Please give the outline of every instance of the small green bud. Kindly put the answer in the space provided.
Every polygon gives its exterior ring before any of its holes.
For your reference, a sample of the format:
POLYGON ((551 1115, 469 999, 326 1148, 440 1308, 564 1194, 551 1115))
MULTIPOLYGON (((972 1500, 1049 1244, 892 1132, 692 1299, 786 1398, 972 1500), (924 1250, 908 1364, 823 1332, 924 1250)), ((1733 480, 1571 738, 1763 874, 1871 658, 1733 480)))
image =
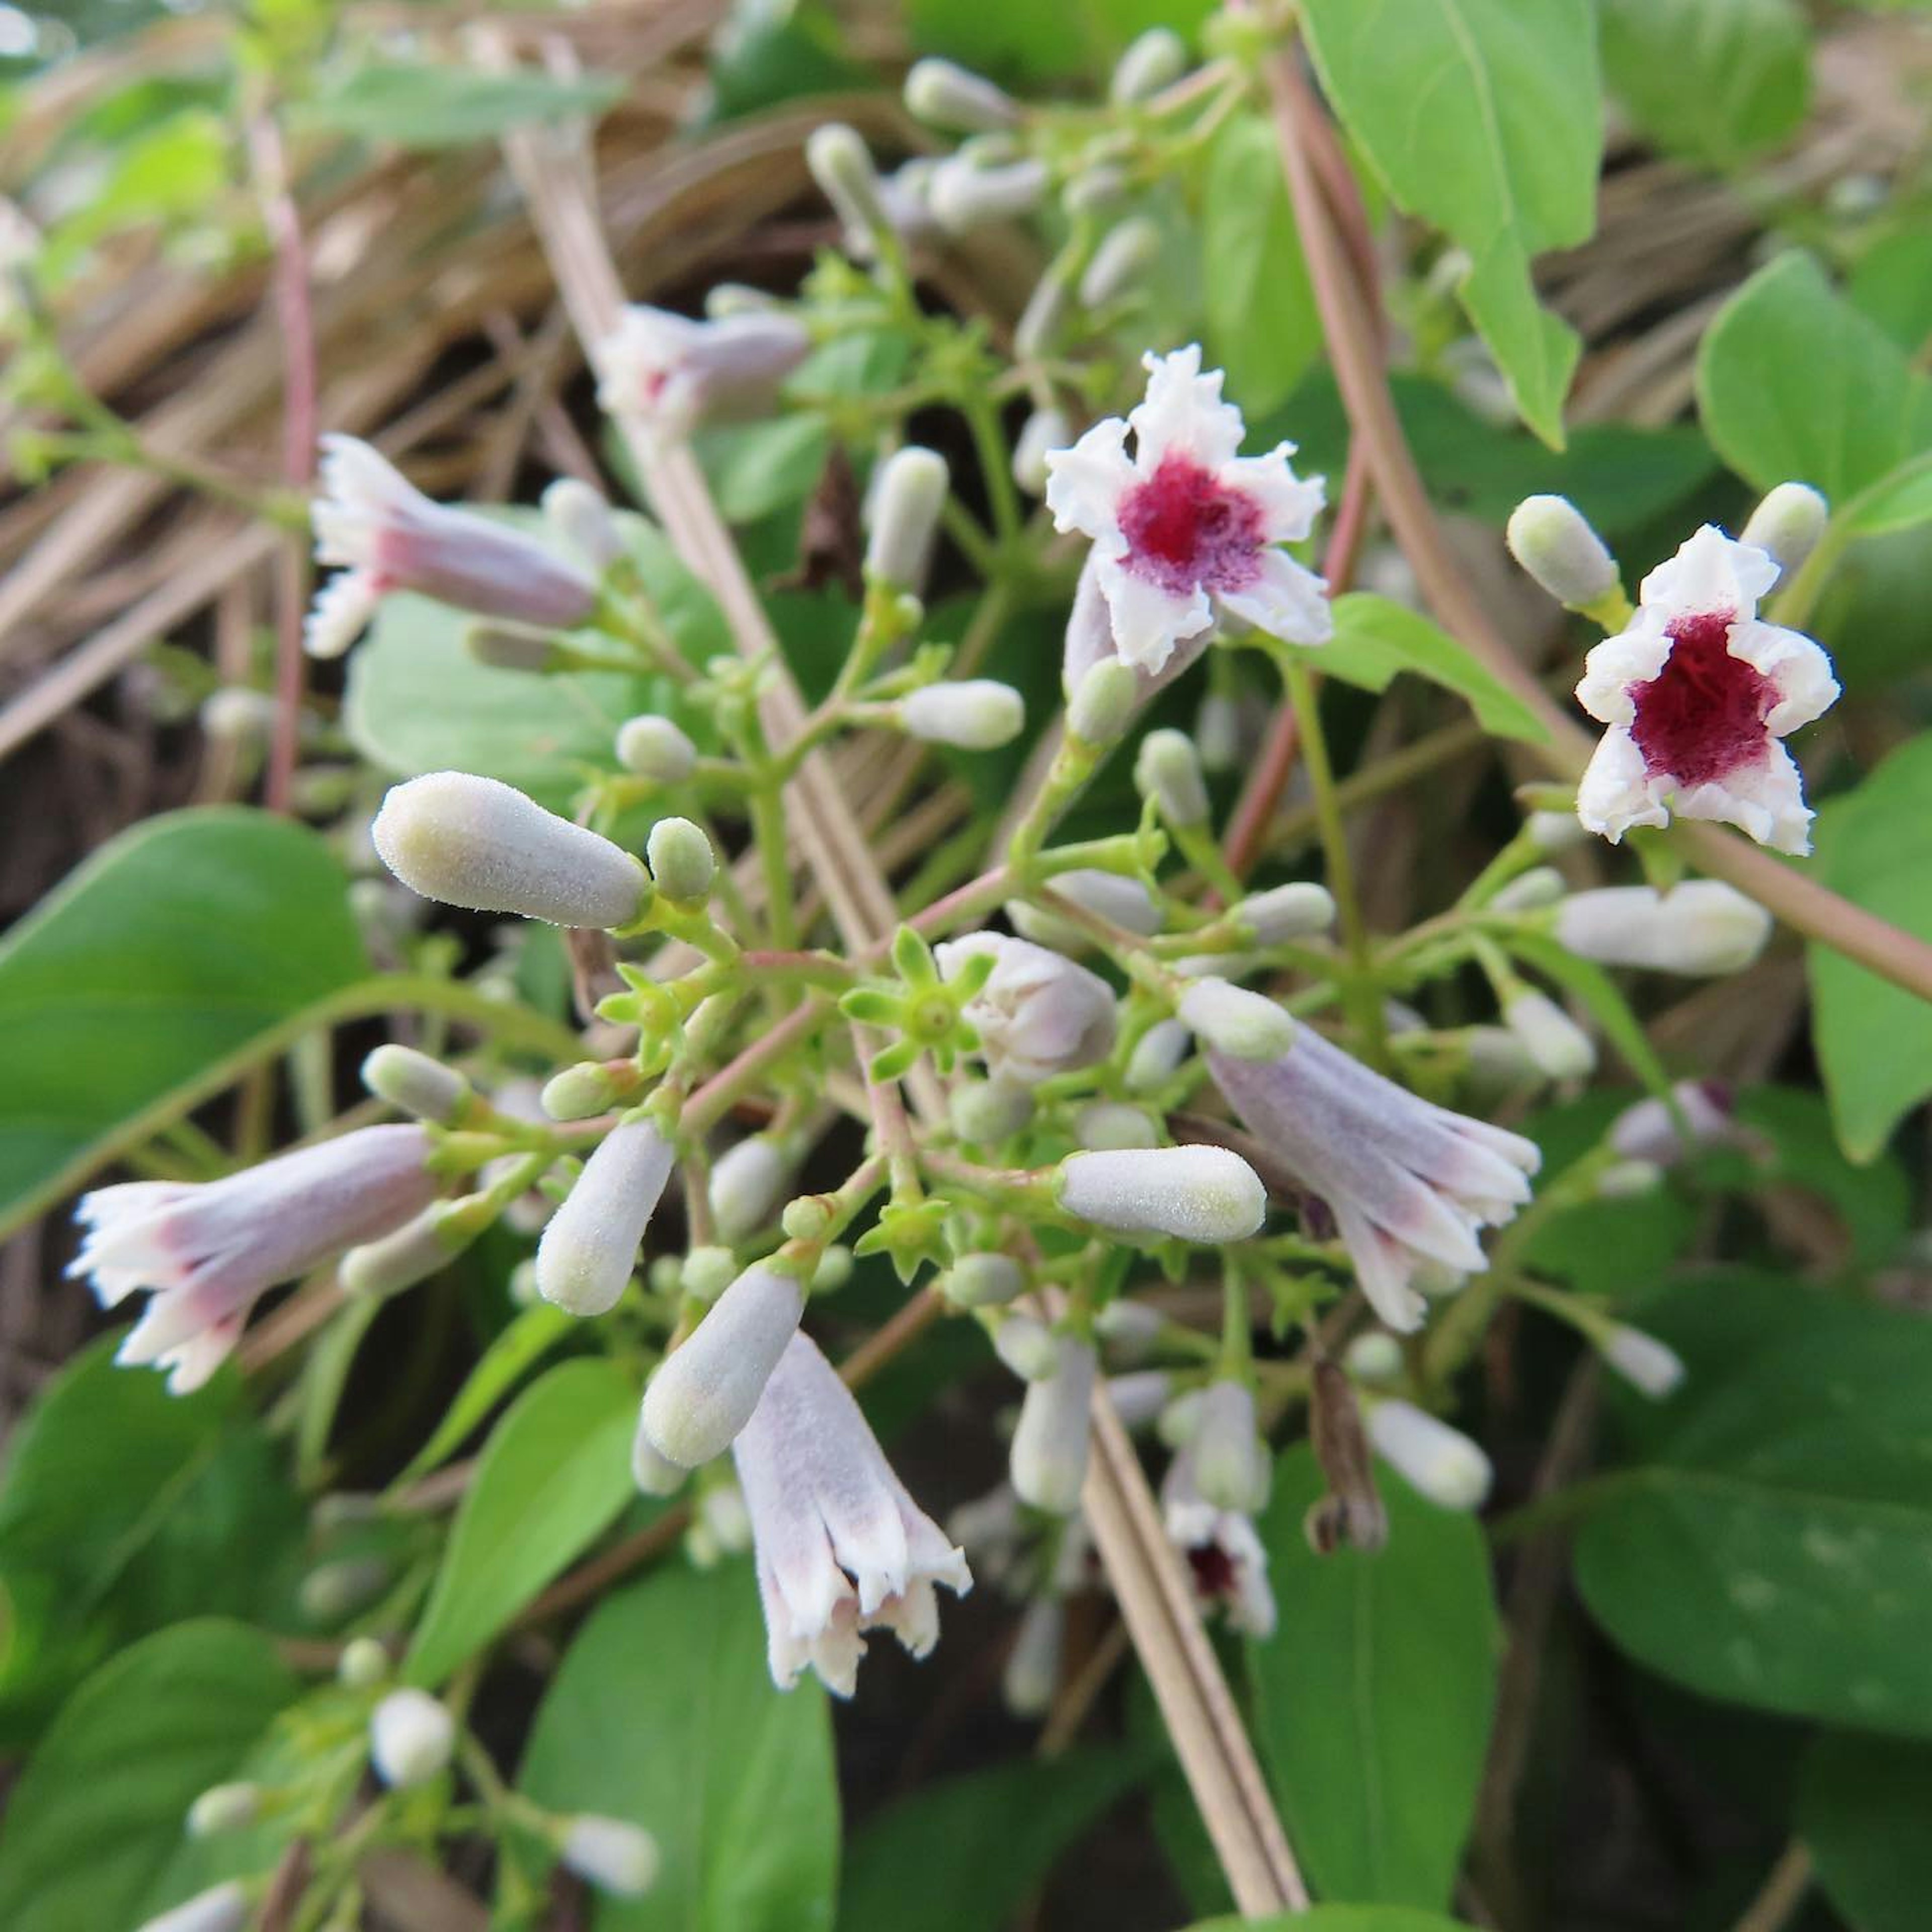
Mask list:
POLYGON ((464 1076, 415 1048, 388 1043, 374 1050, 364 1060, 360 1073, 366 1090, 392 1106, 420 1119, 446 1126, 453 1124, 466 1107, 472 1090, 464 1076))
POLYGON ((462 635, 465 650, 474 662, 490 668, 536 674, 545 673, 557 667, 560 655, 555 640, 550 634, 481 621, 467 627, 462 635))
POLYGON ((1025 1276, 1016 1262, 1002 1253, 978 1252, 961 1256, 940 1280, 939 1288, 948 1301, 958 1308, 974 1308, 1002 1304, 1012 1300, 1026 1287, 1025 1276))
POLYGON ((616 740, 616 754, 619 763, 627 772, 666 786, 680 784, 690 777, 697 760, 697 749, 688 736, 670 719, 647 714, 631 718, 620 728, 616 740))
POLYGON ((602 1062, 584 1061, 562 1070, 544 1083, 539 1102, 546 1116, 556 1121, 570 1121, 592 1118, 606 1111, 620 1096, 620 1087, 610 1066, 602 1062))
POLYGON ((216 1785, 202 1792, 194 1801, 187 1815, 186 1832, 191 1839, 200 1839, 242 1828, 254 1822, 260 1814, 262 1793, 260 1786, 252 1783, 238 1781, 216 1785))
POLYGON ((1188 56, 1186 45, 1179 34, 1167 27, 1154 27, 1140 34, 1128 46, 1115 66, 1109 85, 1108 98, 1114 106, 1126 106, 1144 101, 1174 83, 1187 70, 1188 56))
POLYGON ((357 1690, 369 1688, 384 1680, 389 1674, 392 1663, 387 1649, 379 1640, 363 1635, 350 1640, 344 1648, 338 1664, 338 1680, 346 1688, 357 1690))
POLYGON ((686 1257, 681 1273, 682 1292, 708 1306, 713 1302, 740 1271, 731 1249, 720 1246, 694 1247, 686 1257))
POLYGON ((952 1090, 948 1103, 949 1118, 954 1132, 963 1142, 982 1146, 995 1146, 1023 1130, 1033 1119, 1036 1103, 1030 1090, 1017 1082, 996 1078, 980 1082, 958 1083, 952 1090))
POLYGON ((1519 564, 1546 592, 1568 608, 1580 610, 1598 602, 1618 587, 1617 563, 1600 536, 1573 503, 1559 495, 1538 495, 1526 499, 1510 515, 1505 533, 1508 547, 1519 564))
POLYGON ((716 861, 709 839, 698 826, 681 817, 660 820, 651 830, 646 843, 646 857, 653 882, 665 898, 685 904, 703 900, 709 892, 715 873, 716 861))
POLYGON ((845 1286, 850 1280, 856 1264, 851 1249, 842 1244, 832 1244, 824 1249, 809 1284, 813 1294, 831 1294, 845 1286))
POLYGON ((781 1216, 781 1224, 788 1240, 811 1243, 822 1239, 831 1226, 834 1212, 822 1196, 808 1195, 796 1197, 786 1204, 781 1216))
POLYGON ((946 460, 934 451, 910 446, 889 457, 873 484, 864 573, 869 581, 916 592, 922 586, 950 483, 946 460))
POLYGON ((1134 766, 1134 783, 1143 797, 1153 800, 1168 824, 1180 830, 1206 823, 1210 806, 1197 753, 1191 741, 1181 732, 1170 728, 1150 731, 1142 741, 1134 766))
POLYGON ((1822 537, 1830 514, 1827 500, 1816 490, 1800 482, 1787 482, 1775 486, 1758 505, 1744 526, 1740 541, 1765 550, 1774 560, 1786 580, 1804 566, 1822 537))
POLYGON ((928 58, 916 62, 906 76, 903 97, 908 111, 927 124, 957 134, 1008 129, 1020 119, 1018 104, 992 82, 948 59, 928 58))
POLYGON ((1106 308, 1145 279, 1160 250, 1160 231, 1151 220, 1136 216, 1118 224, 1106 236, 1082 277, 1077 292, 1082 304, 1089 309, 1106 308))
POLYGON ((1142 700, 1141 682, 1134 669, 1118 658, 1109 658, 1089 668, 1068 702, 1066 723, 1070 735, 1085 745, 1097 747, 1114 744, 1125 734, 1142 700))

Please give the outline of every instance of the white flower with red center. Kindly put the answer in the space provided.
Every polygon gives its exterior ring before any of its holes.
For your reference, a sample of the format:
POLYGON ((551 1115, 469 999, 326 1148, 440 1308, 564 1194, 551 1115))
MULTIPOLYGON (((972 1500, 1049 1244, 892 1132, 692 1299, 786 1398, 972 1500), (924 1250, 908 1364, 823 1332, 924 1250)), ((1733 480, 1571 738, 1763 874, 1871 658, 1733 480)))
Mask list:
POLYGON ((1217 1506, 1202 1496, 1198 1484, 1196 1444, 1189 1444, 1178 1451, 1162 1484, 1161 1497, 1163 1522, 1168 1539, 1186 1558, 1196 1598, 1204 1609, 1221 1609, 1231 1627, 1256 1639, 1266 1640, 1276 1630, 1276 1607, 1267 1576, 1267 1556, 1249 1514, 1217 1506))
POLYGON ((1616 842, 1633 826, 1665 826, 1673 814, 1735 824, 1758 842, 1796 855, 1808 852, 1810 813, 1804 800, 1801 772, 1780 740, 1828 710, 1840 694, 1828 656, 1808 636, 1759 620, 1756 607, 1778 578, 1779 566, 1767 553, 1706 524, 1642 580, 1639 608, 1630 626, 1591 650, 1575 694, 1585 710, 1609 727, 1578 787, 1577 815, 1586 828, 1616 842))
POLYGON ((1297 478, 1289 464, 1294 446, 1284 442, 1264 456, 1238 455, 1246 430, 1240 410, 1222 399, 1222 373, 1202 370, 1198 344, 1162 356, 1144 356, 1149 379, 1144 400, 1127 417, 1098 422, 1070 448, 1048 453, 1046 500, 1060 531, 1079 530, 1094 542, 1094 562, 1118 656, 1138 669, 1157 674, 1180 644, 1209 629, 1217 608, 1291 644, 1318 644, 1332 633, 1324 583, 1277 547, 1306 538, 1324 500, 1322 478, 1297 478), (1124 448, 1130 430, 1136 441, 1131 458, 1124 448))

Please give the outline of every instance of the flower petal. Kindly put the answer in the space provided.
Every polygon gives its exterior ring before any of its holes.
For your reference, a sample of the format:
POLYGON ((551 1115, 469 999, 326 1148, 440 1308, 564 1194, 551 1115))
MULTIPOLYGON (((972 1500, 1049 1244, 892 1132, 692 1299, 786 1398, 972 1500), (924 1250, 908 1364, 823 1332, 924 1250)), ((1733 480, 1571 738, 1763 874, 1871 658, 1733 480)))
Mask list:
POLYGON ((1124 452, 1127 423, 1116 417, 1096 422, 1069 449, 1048 452, 1046 500, 1059 531, 1080 531, 1096 541, 1106 556, 1119 556, 1126 546, 1118 517, 1120 500, 1135 481, 1135 469, 1124 452))
POLYGON ((1653 779, 1630 731, 1622 725, 1612 725, 1600 742, 1579 784, 1576 797, 1577 817, 1586 829, 1618 844, 1626 831, 1637 825, 1667 825, 1670 815, 1661 800, 1670 787, 1667 778, 1653 779))
POLYGON ((1208 593, 1198 586, 1184 595, 1175 595, 1154 583, 1123 569, 1118 562, 1103 556, 1100 558, 1099 581, 1107 603, 1116 652, 1126 663, 1152 674, 1162 670, 1180 641, 1207 631, 1214 621, 1208 593))
POLYGON ((1238 592, 1221 593, 1220 602, 1223 607, 1268 634, 1299 645, 1318 645, 1333 636, 1333 615, 1324 580, 1300 566, 1283 551, 1268 549, 1259 556, 1258 574, 1253 584, 1238 592))
POLYGON ((1246 432, 1240 411, 1222 399, 1223 373, 1217 369, 1202 373, 1201 347, 1190 344, 1162 357, 1148 352, 1142 360, 1150 376, 1144 398, 1128 416, 1136 440, 1135 467, 1142 476, 1150 476, 1170 454, 1185 454, 1209 469, 1217 469, 1234 460, 1246 432))

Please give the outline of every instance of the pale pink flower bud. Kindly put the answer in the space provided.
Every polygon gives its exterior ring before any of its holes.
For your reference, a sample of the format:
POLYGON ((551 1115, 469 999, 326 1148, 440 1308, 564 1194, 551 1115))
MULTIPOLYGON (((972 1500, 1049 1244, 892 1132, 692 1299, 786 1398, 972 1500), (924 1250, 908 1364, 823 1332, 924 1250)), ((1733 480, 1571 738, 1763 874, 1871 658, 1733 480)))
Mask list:
POLYGON ((850 125, 834 122, 817 128, 807 140, 805 152, 808 170, 838 215, 845 230, 848 244, 866 244, 858 252, 870 254, 878 236, 892 232, 895 226, 885 189, 865 142, 850 125))
POLYGON ((1368 1434, 1377 1452, 1421 1496, 1446 1510, 1472 1510, 1480 1508, 1489 1493, 1493 1474, 1489 1457, 1478 1445, 1458 1430, 1407 1402, 1390 1398, 1376 1403, 1367 1417, 1368 1434))
POLYGON ((1829 518, 1829 505, 1818 491, 1801 482, 1786 482, 1774 487, 1755 508, 1741 536, 1740 542, 1762 550, 1772 558, 1787 579, 1798 571, 1810 556, 1822 535, 1829 518))
POLYGON ((1272 1000, 1213 976, 1192 980, 1178 1004, 1176 1017, 1195 1035, 1216 1050, 1243 1060, 1268 1061, 1277 1059, 1292 1046, 1297 1029, 1292 1017, 1272 1000))
POLYGON ((377 1706, 370 1720, 371 1761, 382 1782, 394 1789, 406 1789, 422 1784, 442 1772, 451 1761, 456 1742, 456 1724, 447 1708, 427 1692, 412 1687, 393 1690, 377 1706))
POLYGON ((330 435, 322 439, 321 492, 312 508, 318 562, 345 566, 351 574, 326 587, 310 619, 305 642, 313 656, 338 656, 353 639, 382 596, 395 590, 411 591, 478 614, 547 629, 572 628, 586 622, 596 608, 596 587, 582 572, 562 560, 542 544, 503 522, 437 504, 421 494, 369 444, 346 436, 330 435))
POLYGON ((680 1347, 662 1364, 646 1389, 643 1409, 644 1424, 658 1451, 672 1461, 693 1468, 724 1452, 746 1426, 800 1323, 804 1297, 798 1280, 762 1263, 746 1270, 722 1294, 680 1347))
POLYGON ((562 1828, 558 1853, 562 1864, 601 1892, 620 1898, 640 1898, 650 1891, 660 1870, 661 1858, 656 1841, 649 1832, 627 1820, 592 1814, 580 1814, 568 1820, 562 1828))
POLYGON ((1231 916, 1258 946, 1272 946, 1316 936, 1333 929, 1336 910, 1334 898, 1325 887, 1312 883, 1294 881, 1242 899, 1231 909, 1231 916))
POLYGON ((962 154, 942 161, 932 176, 929 203, 941 227, 957 236, 989 222, 1012 220, 1031 214, 1043 200, 1050 178, 1044 163, 1029 158, 997 165, 982 165, 976 158, 962 154))
POLYGON ((1014 444, 1011 470, 1016 484, 1028 495, 1036 499, 1044 496, 1048 476, 1047 458, 1048 452, 1067 446, 1072 439, 1072 428, 1064 412, 1056 407, 1035 410, 1026 419, 1014 444))
POLYGON ((1632 1327, 1621 1323, 1612 1325, 1601 1343, 1601 1354, 1609 1365, 1642 1394, 1655 1401, 1667 1398, 1681 1385, 1687 1374, 1684 1364, 1676 1352, 1658 1339, 1632 1327))
POLYGON ((1504 1023, 1522 1045, 1532 1062, 1548 1079, 1559 1081, 1583 1078, 1595 1068, 1597 1051, 1588 1034, 1546 994, 1526 988, 1515 994, 1504 1007, 1504 1023))
POLYGON ((1756 961, 1769 940, 1773 923, 1771 914, 1756 902, 1720 880, 1694 880, 1682 881, 1664 895, 1648 886, 1611 887, 1576 893, 1564 900, 1556 911, 1555 935, 1571 951, 1600 964, 1641 968, 1691 976, 1718 976, 1741 971, 1756 961))
POLYGON ((470 1083, 461 1073, 416 1049, 392 1043, 377 1047, 364 1059, 360 1071, 363 1084, 370 1094, 417 1118, 446 1126, 452 1124, 468 1104, 472 1094, 470 1083))
POLYGON ((698 754, 695 746, 686 734, 670 719, 646 714, 630 719, 620 727, 615 742, 618 763, 628 772, 667 786, 684 783, 695 768, 698 754))
POLYGON ((1088 265, 1077 287, 1081 304, 1089 309, 1105 308, 1144 280, 1160 252, 1161 238, 1159 226, 1147 218, 1135 217, 1118 224, 1108 232, 1088 265))
POLYGON ((609 502, 596 488, 575 477, 561 477, 547 486, 540 500, 546 518, 570 548, 601 575, 610 570, 625 555, 622 536, 609 502))
MULTIPOLYGON (((1160 904, 1140 880, 1095 868, 1078 868, 1055 875, 1048 883, 1054 892, 1134 934, 1146 937, 1159 932, 1163 919, 1160 904)), ((1016 929, 1024 938, 1072 957, 1091 950, 1095 944, 1084 930, 1067 919, 1018 900, 1008 902, 1005 910, 1016 929)))
POLYGON ((868 538, 863 568, 868 580, 915 592, 922 590, 950 483, 946 460, 936 452, 914 445, 898 449, 884 462, 873 484, 867 519, 868 538))
POLYGON ((560 926, 602 928, 623 926, 637 916, 647 884, 638 862, 610 842, 548 812, 520 791, 494 778, 445 771, 412 779, 390 790, 371 829, 377 851, 392 874, 422 896, 469 909, 514 914, 560 926))
POLYGON ((1111 1359, 1135 1360, 1147 1354, 1167 1326, 1166 1318, 1151 1304, 1118 1298, 1106 1306, 1095 1316, 1093 1325, 1095 1335, 1108 1345, 1111 1359))
POLYGON ((1116 1023, 1114 996, 1104 980, 1054 952, 1006 935, 979 931, 942 944, 934 951, 941 977, 950 980, 976 956, 990 952, 996 962, 989 978, 964 1008, 964 1016, 978 1033, 980 1051, 992 1075, 1030 1085, 1104 1059, 1113 1045, 1116 1023))
POLYGON ((1708 1146, 1735 1142, 1742 1137, 1727 1090, 1716 1082, 1684 1082, 1672 1089, 1672 1096, 1692 1137, 1688 1148, 1670 1108, 1654 1096, 1636 1103, 1619 1115, 1611 1128, 1608 1142, 1613 1150, 1627 1160, 1643 1160, 1666 1168, 1676 1165, 1690 1152, 1708 1146))
POLYGON ((1402 1348, 1394 1336, 1380 1329, 1370 1329, 1352 1339, 1346 1352, 1343 1361, 1350 1376, 1359 1381, 1376 1385, 1394 1382, 1404 1372, 1405 1360, 1402 1348))
POLYGON ((867 1628, 886 1627, 914 1657, 927 1654, 939 1636, 936 1583, 963 1595, 972 1582, 964 1555, 920 1509, 891 1469, 850 1393, 808 1336, 794 1334, 734 1449, 734 1461, 751 1520, 774 1682, 787 1689, 808 1666, 834 1693, 851 1694, 867 1628))
POLYGON ((1192 742, 1178 730, 1165 728, 1147 734, 1136 755, 1133 773, 1135 785, 1143 797, 1152 799, 1168 823, 1179 830, 1205 824, 1210 812, 1210 802, 1198 758, 1192 742))
POLYGON ((1065 329, 1074 307, 1074 290, 1070 272, 1063 264, 1057 262, 1048 268, 1035 286, 1013 328, 1013 345, 1016 356, 1022 361, 1036 361, 1050 355, 1065 329))
POLYGON ((1170 28, 1155 27, 1144 32, 1131 43, 1120 57, 1109 81, 1108 98, 1118 107, 1142 102, 1178 80, 1187 71, 1188 56, 1186 44, 1180 35, 1170 28))
POLYGON ((1600 536, 1574 504, 1562 496, 1539 495, 1525 499, 1512 513, 1505 530, 1508 547, 1520 566, 1546 592, 1567 607, 1580 610, 1596 603, 1616 588, 1619 580, 1616 562, 1600 536))
POLYGON ((1129 1092, 1141 1094, 1150 1093, 1164 1085, 1178 1070, 1191 1049, 1192 1037, 1184 1022, 1175 1018, 1158 1022, 1142 1036, 1130 1056, 1124 1081, 1129 1092))
POLYGON ((717 320, 698 320, 656 308, 634 304, 626 309, 616 328, 596 346, 600 403, 613 414, 641 418, 666 436, 682 436, 706 418, 754 413, 771 401, 787 376, 803 362, 812 345, 803 325, 782 313, 746 312, 717 320))
POLYGON ((1054 1514, 1068 1516, 1078 1508, 1088 1456, 1089 1412, 1096 1370, 1096 1356, 1090 1345, 1072 1335, 1056 1337, 1056 1360, 1052 1374, 1029 1383, 1010 1449, 1010 1474, 1013 1488, 1022 1502, 1054 1514))
POLYGON ((900 701, 898 709, 900 724, 913 737, 926 742, 946 744, 969 750, 992 750, 1010 742, 1024 728, 1024 699, 1010 686, 990 679, 938 682, 916 689, 900 701))
POLYGON ((536 1256, 537 1282, 543 1298, 576 1316, 602 1316, 616 1303, 632 1277, 641 1240, 675 1164, 675 1150, 656 1125, 645 1119, 622 1122, 596 1148, 563 1204, 544 1229, 536 1256))
POLYGON ((713 1164, 710 1178, 709 1200, 718 1238, 728 1246, 742 1242, 772 1219, 779 1208, 792 1173, 792 1163, 783 1147, 767 1136, 752 1136, 735 1144, 713 1164))
POLYGON ((1058 1202, 1066 1213, 1121 1233, 1164 1235, 1201 1244, 1216 1244, 1242 1240, 1258 1231, 1266 1215, 1266 1190, 1252 1168, 1235 1153, 1217 1147, 1192 1147, 1078 1153, 1064 1159, 1059 1169, 1058 1202))
POLYGON ((1532 811, 1525 823, 1532 842, 1542 851, 1553 854, 1569 850, 1584 842, 1589 836, 1572 812, 1546 810, 1532 811))
POLYGON ((931 125, 954 133, 992 131, 1014 127, 1022 116, 1018 103, 993 82, 950 60, 929 57, 916 62, 908 73, 903 89, 906 107, 914 116, 931 125))
POLYGON ((184 1904, 142 1922, 136 1932, 242 1932, 253 1914, 248 1894, 240 1881, 230 1880, 199 1893, 184 1904))
POLYGON ((1264 1445, 1258 1436, 1252 1391, 1240 1382, 1224 1378, 1211 1382, 1204 1392, 1198 1420, 1190 1444, 1194 1480, 1201 1496, 1218 1508, 1244 1515, 1255 1514, 1267 1501, 1270 1474, 1264 1445))
POLYGON ((1058 1686, 1066 1617, 1064 1600, 1050 1596, 1034 1598, 1025 1606, 1001 1675, 1001 1696, 1006 1707, 1016 1718, 1030 1718, 1042 1716, 1050 1709, 1058 1686))

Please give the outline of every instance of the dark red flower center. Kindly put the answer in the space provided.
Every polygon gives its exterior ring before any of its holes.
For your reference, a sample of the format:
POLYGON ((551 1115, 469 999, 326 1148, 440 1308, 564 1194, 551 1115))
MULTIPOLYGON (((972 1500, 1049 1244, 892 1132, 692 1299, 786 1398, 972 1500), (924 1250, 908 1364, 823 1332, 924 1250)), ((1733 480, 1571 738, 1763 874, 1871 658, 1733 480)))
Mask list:
POLYGON ((1120 507, 1120 523, 1130 547, 1124 566, 1174 595, 1186 595, 1198 587, 1222 591, 1240 590, 1254 582, 1263 539, 1261 508, 1251 497, 1222 485, 1213 472, 1181 454, 1164 458, 1152 476, 1128 491, 1120 507))
POLYGON ((1219 1544, 1210 1542, 1189 1547, 1186 1552, 1197 1592, 1204 1601, 1219 1600, 1232 1596, 1236 1582, 1235 1568, 1232 1558, 1219 1544))
POLYGON ((1678 619, 1668 627, 1672 651, 1658 676, 1634 687, 1632 735, 1652 774, 1669 773, 1686 788, 1717 781, 1762 758, 1766 742, 1764 719, 1779 700, 1773 682, 1728 650, 1728 633, 1733 613, 1701 612, 1678 619))

